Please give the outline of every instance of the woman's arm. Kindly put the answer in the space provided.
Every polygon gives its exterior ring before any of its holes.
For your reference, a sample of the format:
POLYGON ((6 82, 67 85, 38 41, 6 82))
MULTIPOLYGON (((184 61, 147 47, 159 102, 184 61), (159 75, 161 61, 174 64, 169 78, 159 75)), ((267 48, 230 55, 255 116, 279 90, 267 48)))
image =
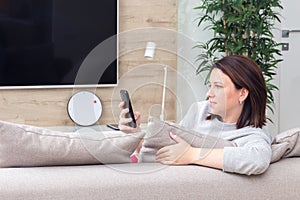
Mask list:
POLYGON ((220 169, 227 172, 231 172, 250 175, 253 174, 260 174, 266 171, 269 166, 271 158, 272 152, 270 145, 264 139, 252 137, 252 140, 251 140, 242 146, 238 147, 226 147, 222 149, 215 149, 195 148, 190 146, 189 144, 179 137, 171 133, 170 132, 170 136, 177 144, 164 147, 157 152, 157 161, 163 164, 175 165, 196 164, 209 167, 220 169))
POLYGON ((135 128, 128 126, 128 123, 132 121, 132 119, 130 118, 126 118, 126 114, 130 111, 129 110, 128 108, 124 109, 124 106, 125 104, 123 100, 119 105, 120 110, 119 121, 118 127, 122 132, 129 133, 135 133, 141 130, 140 129, 139 127, 140 125, 140 118, 141 116, 139 112, 134 112, 135 119, 137 124, 137 127, 135 128))
POLYGON ((171 133, 170 132, 170 136, 175 142, 176 140, 177 144, 164 147, 157 152, 157 158, 156 156, 157 161, 163 163, 161 164, 175 165, 196 164, 209 167, 220 169, 222 169, 223 155, 223 149, 215 149, 195 148, 190 146, 189 144, 179 137, 171 133))

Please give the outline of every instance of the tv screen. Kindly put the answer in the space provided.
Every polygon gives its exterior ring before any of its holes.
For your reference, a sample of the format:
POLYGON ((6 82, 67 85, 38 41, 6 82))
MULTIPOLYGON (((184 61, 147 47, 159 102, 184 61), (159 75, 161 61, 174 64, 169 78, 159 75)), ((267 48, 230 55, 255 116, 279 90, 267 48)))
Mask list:
POLYGON ((50 87, 73 87, 74 85, 85 86, 95 85, 100 86, 112 86, 117 84, 118 72, 117 47, 118 43, 117 39, 118 29, 118 0, 6 0, 0 0, 0 88, 23 87, 33 87, 37 86, 50 87), (94 56, 90 56, 92 51, 94 56), (106 41, 105 45, 101 45, 106 41))

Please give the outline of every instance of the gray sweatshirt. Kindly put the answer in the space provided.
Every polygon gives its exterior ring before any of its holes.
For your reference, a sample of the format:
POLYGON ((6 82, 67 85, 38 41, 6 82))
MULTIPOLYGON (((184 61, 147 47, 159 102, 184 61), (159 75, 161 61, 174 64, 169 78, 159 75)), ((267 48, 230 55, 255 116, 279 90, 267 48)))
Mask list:
POLYGON ((204 101, 200 102, 197 102, 192 105, 185 116, 180 123, 181 125, 185 127, 201 133, 210 135, 221 138, 226 140, 235 142, 237 146, 235 147, 224 147, 223 164, 223 171, 250 175, 253 174, 260 174, 266 171, 270 163, 272 154, 271 145, 271 137, 260 128, 256 128, 249 126, 238 129, 236 129, 236 124, 224 123, 216 119, 212 120, 208 120, 204 119, 209 115, 210 110, 208 101, 204 101))

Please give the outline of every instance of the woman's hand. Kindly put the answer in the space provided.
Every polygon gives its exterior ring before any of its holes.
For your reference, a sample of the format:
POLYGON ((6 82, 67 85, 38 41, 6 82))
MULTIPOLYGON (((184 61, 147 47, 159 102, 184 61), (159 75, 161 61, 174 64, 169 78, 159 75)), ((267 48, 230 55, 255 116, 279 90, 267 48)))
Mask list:
POLYGON ((120 111, 119 121, 118 128, 122 131, 126 133, 134 133, 139 131, 140 121, 140 113, 138 112, 134 112, 135 119, 136 121, 137 127, 135 128, 128 126, 128 123, 132 121, 132 119, 130 118, 126 118, 125 116, 129 111, 129 109, 128 108, 124 109, 124 104, 126 104, 122 101, 119 105, 120 111))
POLYGON ((176 143, 176 144, 164 147, 159 150, 156 155, 156 160, 161 163, 163 164, 172 165, 182 165, 194 163, 195 160, 197 160, 197 149, 192 147, 185 141, 181 138, 171 132, 170 131, 170 136, 176 143))

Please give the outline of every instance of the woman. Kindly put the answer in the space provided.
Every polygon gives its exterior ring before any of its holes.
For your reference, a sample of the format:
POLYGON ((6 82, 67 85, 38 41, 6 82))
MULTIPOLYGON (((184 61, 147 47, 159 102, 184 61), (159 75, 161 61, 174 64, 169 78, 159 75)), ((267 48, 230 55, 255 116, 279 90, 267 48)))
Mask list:
MULTIPOLYGON (((262 129, 266 122, 265 109, 266 109, 267 93, 266 85, 261 71, 257 64, 248 58, 238 55, 231 55, 223 58, 214 64, 212 67, 208 84, 209 88, 207 95, 209 100, 201 102, 194 103, 180 124, 185 127, 206 134, 211 134, 209 127, 213 126, 217 123, 223 127, 218 133, 218 137, 231 141, 236 142, 236 147, 228 147, 217 149, 210 149, 196 148, 192 147, 181 138, 171 133, 170 136, 177 144, 164 147, 158 151, 156 157, 157 161, 163 164, 174 165, 196 164, 221 169, 227 172, 231 172, 243 174, 260 174, 266 171, 270 163, 272 154, 271 147, 271 138, 262 129), (205 156, 201 156, 203 152, 208 152, 205 156)), ((123 108, 120 115, 120 129, 126 132, 132 132, 136 130, 126 126, 126 123, 131 119, 124 119, 125 113, 129 111, 123 108)), ((140 114, 136 112, 136 118, 139 122, 140 114)), ((121 103, 119 108, 123 107, 123 103, 121 103)))

